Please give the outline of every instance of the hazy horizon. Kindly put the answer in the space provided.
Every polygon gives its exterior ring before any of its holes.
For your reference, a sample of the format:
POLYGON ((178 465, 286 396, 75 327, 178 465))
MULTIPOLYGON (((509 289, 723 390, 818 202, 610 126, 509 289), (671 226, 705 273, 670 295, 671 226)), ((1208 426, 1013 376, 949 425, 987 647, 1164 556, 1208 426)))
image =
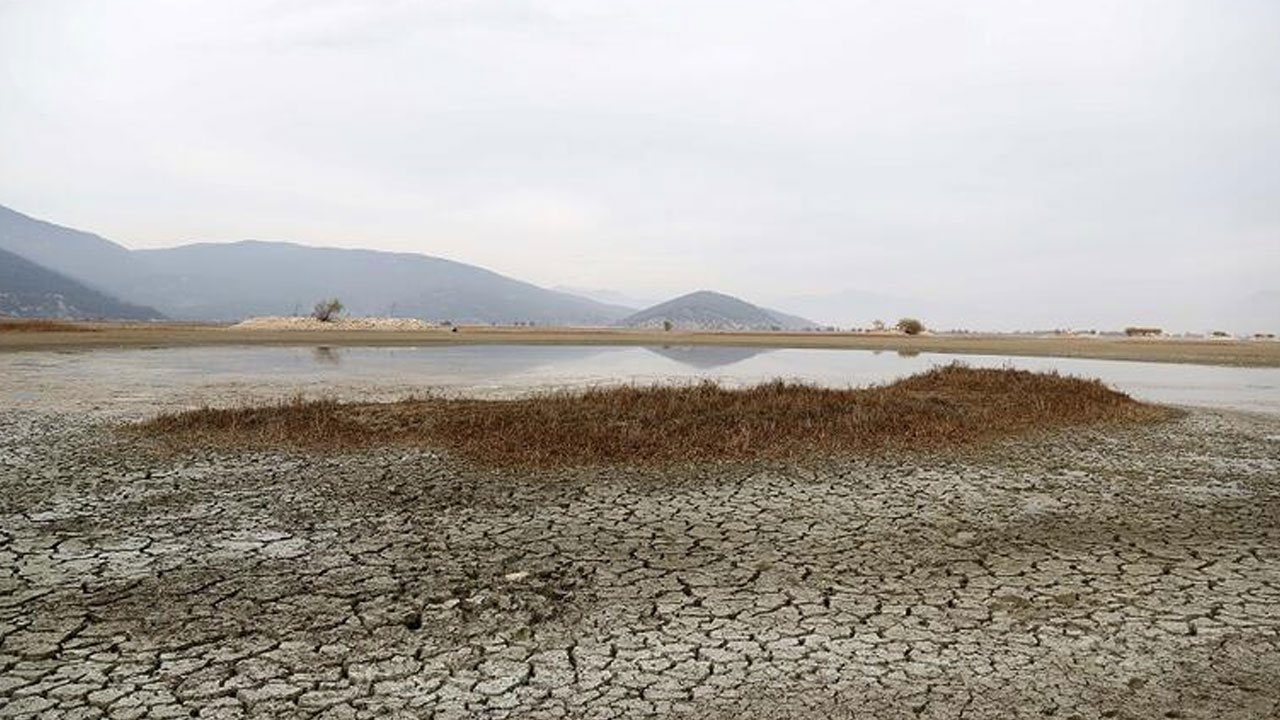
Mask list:
POLYGON ((1220 4, 1174 2, 794 4, 785 13, 767 3, 400 2, 53 2, 0 2, 0 204, 43 220, 95 233, 134 249, 251 239, 422 253, 479 265, 530 282, 663 299, 705 287, 824 322, 864 324, 889 312, 919 314, 935 327, 986 329, 1160 325, 1175 330, 1280 330, 1280 65, 1280 5, 1262 0, 1220 4))

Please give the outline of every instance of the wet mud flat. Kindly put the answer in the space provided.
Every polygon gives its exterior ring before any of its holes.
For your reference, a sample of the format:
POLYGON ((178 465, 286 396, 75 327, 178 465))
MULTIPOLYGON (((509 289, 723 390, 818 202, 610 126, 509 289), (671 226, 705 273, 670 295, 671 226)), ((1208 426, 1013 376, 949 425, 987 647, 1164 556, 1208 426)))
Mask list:
POLYGON ((380 717, 1071 718, 1265 718, 1280 715, 1280 419, 1201 410, 1156 425, 1059 433, 970 452, 687 467, 673 470, 607 468, 511 472, 467 468, 427 450, 383 449, 343 454, 205 451, 168 455, 148 450, 76 413, 0 411, 0 717, 380 717))

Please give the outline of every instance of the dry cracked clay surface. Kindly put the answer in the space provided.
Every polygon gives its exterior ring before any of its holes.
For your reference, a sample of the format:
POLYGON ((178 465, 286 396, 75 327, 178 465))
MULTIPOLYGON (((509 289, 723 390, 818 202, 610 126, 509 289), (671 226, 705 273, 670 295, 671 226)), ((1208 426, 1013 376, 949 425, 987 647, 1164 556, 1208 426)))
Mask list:
POLYGON ((875 718, 1259 718, 1280 716, 1280 419, 1201 411, 1151 427, 1080 431, 1003 444, 980 452, 657 470, 593 469, 515 474, 462 468, 429 451, 381 450, 342 455, 211 452, 151 454, 73 413, 0 412, 0 717, 630 718, 634 717, 875 718))

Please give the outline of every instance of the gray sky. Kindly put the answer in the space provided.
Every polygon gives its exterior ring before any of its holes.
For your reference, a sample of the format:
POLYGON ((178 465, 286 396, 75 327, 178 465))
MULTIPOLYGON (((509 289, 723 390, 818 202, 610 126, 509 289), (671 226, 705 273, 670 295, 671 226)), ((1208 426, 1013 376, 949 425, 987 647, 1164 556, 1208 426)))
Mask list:
POLYGON ((882 313, 915 311, 936 325, 979 328, 1112 325, 1141 322, 1198 330, 1216 326, 1280 326, 1280 1, 1258 0, 755 2, 628 0, 260 1, 0 0, 0 204, 58 223, 95 231, 132 248, 252 238, 423 252, 474 263, 541 284, 613 289, 647 298, 709 287, 843 322, 865 322, 882 313))

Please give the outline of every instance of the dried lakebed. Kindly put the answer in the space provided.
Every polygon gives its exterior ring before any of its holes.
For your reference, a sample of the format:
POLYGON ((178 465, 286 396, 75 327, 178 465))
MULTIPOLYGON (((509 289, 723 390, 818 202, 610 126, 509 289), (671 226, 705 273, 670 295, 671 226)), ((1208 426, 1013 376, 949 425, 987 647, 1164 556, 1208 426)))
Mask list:
POLYGON ((428 451, 397 449, 320 456, 277 452, 148 454, 76 413, 0 412, 0 717, 650 717, 1164 717, 1259 718, 1280 715, 1280 418, 1200 410, 1158 425, 1061 433, 975 452, 806 463, 706 466, 676 471, 600 469, 511 473, 463 469, 428 451))

